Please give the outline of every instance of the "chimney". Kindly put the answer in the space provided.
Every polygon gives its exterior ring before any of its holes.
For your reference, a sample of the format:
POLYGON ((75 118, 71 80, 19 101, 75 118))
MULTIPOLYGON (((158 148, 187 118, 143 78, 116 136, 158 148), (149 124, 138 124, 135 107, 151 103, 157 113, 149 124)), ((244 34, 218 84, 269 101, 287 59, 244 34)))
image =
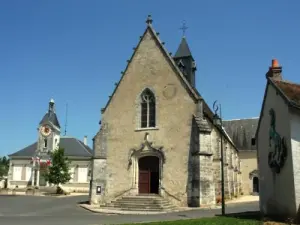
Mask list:
POLYGON ((85 146, 86 144, 87 146, 87 136, 84 136, 83 142, 85 146))
POLYGON ((266 77, 272 78, 278 80, 282 80, 282 68, 279 64, 277 59, 273 59, 272 62, 272 64, 270 68, 269 66, 269 71, 267 72, 266 77))

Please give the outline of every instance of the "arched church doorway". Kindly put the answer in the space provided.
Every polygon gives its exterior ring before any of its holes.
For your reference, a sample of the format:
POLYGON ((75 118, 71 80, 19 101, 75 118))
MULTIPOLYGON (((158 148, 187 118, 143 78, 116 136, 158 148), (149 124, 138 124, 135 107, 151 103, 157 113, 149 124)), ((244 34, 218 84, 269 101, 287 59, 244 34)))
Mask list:
POLYGON ((253 180, 253 193, 259 193, 259 181, 258 177, 254 177, 253 180))
POLYGON ((138 181, 139 187, 139 194, 148 194, 152 193, 155 194, 159 194, 159 158, 155 156, 147 156, 140 158, 138 162, 139 166, 139 183, 138 181))

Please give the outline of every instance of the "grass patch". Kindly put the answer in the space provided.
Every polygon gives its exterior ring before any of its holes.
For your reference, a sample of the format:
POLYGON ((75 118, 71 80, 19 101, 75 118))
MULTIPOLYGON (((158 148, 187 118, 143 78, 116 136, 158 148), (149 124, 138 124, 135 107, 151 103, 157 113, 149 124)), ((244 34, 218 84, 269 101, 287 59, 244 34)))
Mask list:
MULTIPOLYGON (((206 218, 196 219, 186 220, 168 221, 156 222, 146 223, 142 223, 140 224, 147 225, 258 225, 262 224, 262 221, 247 219, 242 219, 226 217, 215 217, 211 218, 206 218)), ((126 225, 136 225, 137 223, 133 224, 123 224, 126 225)))

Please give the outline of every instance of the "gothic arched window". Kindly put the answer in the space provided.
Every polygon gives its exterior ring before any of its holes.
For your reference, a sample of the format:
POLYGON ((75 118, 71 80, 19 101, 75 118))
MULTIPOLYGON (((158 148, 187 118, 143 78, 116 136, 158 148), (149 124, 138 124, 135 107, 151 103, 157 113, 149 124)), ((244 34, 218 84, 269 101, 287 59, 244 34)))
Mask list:
POLYGON ((156 126, 156 115, 155 98, 154 94, 148 89, 145 89, 141 95, 141 128, 154 127, 156 126))

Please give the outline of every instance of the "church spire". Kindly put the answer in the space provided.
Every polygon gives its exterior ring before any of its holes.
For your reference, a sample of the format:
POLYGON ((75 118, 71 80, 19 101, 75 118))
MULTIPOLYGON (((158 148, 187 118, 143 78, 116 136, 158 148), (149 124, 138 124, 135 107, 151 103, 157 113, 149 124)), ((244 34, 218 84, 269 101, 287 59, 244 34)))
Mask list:
POLYGON ((194 88, 195 86, 195 77, 196 65, 195 60, 194 60, 187 42, 185 35, 185 31, 187 28, 185 24, 185 22, 181 28, 183 31, 183 36, 181 40, 181 42, 178 48, 174 57, 173 58, 182 73, 194 88))
POLYGON ((174 58, 188 57, 192 57, 192 55, 189 47, 185 36, 183 36, 181 42, 175 55, 174 58))

